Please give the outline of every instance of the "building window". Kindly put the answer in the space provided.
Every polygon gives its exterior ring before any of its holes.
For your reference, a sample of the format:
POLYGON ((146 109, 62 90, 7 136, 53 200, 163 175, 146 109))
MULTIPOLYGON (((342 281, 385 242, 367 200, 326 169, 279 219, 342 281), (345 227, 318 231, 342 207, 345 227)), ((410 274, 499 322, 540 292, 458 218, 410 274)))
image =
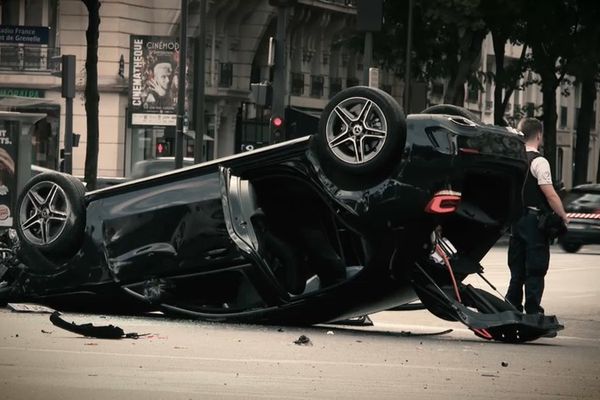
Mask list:
POLYGON ((567 114, 568 110, 566 106, 561 106, 560 113, 560 127, 562 128, 566 128, 568 123, 568 116, 567 114))
POLYGON ((444 87, 443 83, 435 82, 437 83, 433 83, 432 86, 431 95, 434 97, 442 97, 443 95, 444 87))
POLYGON ((226 63, 220 63, 220 70, 219 87, 228 88, 232 86, 233 80, 233 65, 230 61, 226 63))
POLYGON ((1 17, 2 15, 1 21, 2 25, 20 25, 20 21, 19 17, 20 11, 20 0, 5 0, 0 3, 1 11, 1 17))
POLYGON ((346 81, 346 86, 347 88, 360 85, 359 84, 359 80, 356 78, 352 77, 348 77, 346 81))
POLYGON ((564 157, 562 148, 558 148, 557 151, 557 160, 556 181, 560 183, 563 179, 563 172, 562 174, 563 166, 563 161, 564 157))
POLYGON ((302 73, 292 73, 291 86, 292 84, 291 90, 291 94, 295 96, 302 96, 304 93, 304 74, 302 73))
POLYGON ((532 118, 530 117, 534 117, 535 107, 534 103, 532 102, 528 102, 525 107, 526 109, 526 116, 532 118))
POLYGON ((312 97, 321 98, 323 95, 324 78, 320 75, 311 75, 311 87, 310 96, 312 97))
POLYGON ((479 94, 479 90, 477 86, 469 84, 468 86, 467 101, 467 102, 472 103, 476 103, 478 102, 479 94))
POLYGON ((596 106, 596 100, 594 100, 592 112, 591 122, 590 129, 593 131, 597 130, 596 129, 596 121, 597 117, 596 106))
POLYGON ((329 97, 331 98, 336 94, 342 90, 342 79, 338 77, 336 78, 330 78, 330 84, 329 97))
POLYGON ((513 117, 515 118, 519 118, 521 115, 521 108, 519 104, 514 104, 513 111, 513 117))

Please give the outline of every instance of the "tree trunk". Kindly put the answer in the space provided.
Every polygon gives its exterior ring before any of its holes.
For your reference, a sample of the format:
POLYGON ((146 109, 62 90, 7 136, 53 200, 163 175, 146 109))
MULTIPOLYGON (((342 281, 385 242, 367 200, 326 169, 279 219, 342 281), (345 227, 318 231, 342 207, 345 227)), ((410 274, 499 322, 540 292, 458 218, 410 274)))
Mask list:
POLYGON ((444 103, 457 105, 462 107, 464 104, 464 99, 465 95, 464 86, 468 79, 478 67, 479 65, 482 43, 487 32, 483 30, 481 31, 473 32, 470 37, 469 41, 461 53, 456 75, 450 78, 450 79, 444 100, 444 103))
POLYGON ((600 183, 600 155, 599 153, 598 162, 597 168, 596 181, 598 183, 600 183))
POLYGON ((85 174, 84 179, 87 185, 87 190, 94 190, 97 185, 98 153, 99 151, 99 103, 98 80, 98 48, 100 17, 99 12, 100 4, 99 0, 82 0, 88 9, 88 27, 86 32, 87 48, 85 68, 86 69, 85 104, 87 128, 87 136, 85 166, 85 174))
POLYGON ((581 108, 579 112, 577 124, 575 153, 574 158, 575 168, 573 185, 583 184, 587 182, 590 133, 592 119, 594 116, 593 104, 596 97, 596 90, 594 76, 585 76, 582 80, 581 108))
POLYGON ((554 72, 555 71, 547 71, 541 75, 542 79, 543 107, 543 120, 544 132, 543 139, 544 155, 550 165, 552 176, 556 178, 557 165, 556 160, 557 149, 556 151, 557 140, 556 123, 557 123, 556 98, 556 92, 558 85, 558 80, 554 72))
POLYGON ((494 125, 503 125, 503 120, 505 112, 505 104, 503 101, 503 91, 506 81, 504 65, 505 59, 505 44, 507 40, 505 36, 497 34, 492 35, 496 69, 495 76, 494 103, 494 125))

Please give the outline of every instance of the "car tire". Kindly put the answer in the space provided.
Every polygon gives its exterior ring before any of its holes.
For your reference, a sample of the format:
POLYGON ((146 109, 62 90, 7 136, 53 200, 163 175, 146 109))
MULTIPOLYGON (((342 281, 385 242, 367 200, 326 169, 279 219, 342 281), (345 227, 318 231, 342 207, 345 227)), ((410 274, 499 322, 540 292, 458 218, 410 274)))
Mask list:
POLYGON ((420 112, 422 114, 443 114, 455 116, 460 116, 465 118, 477 124, 481 125, 482 123, 480 119, 477 115, 470 111, 462 107, 450 104, 441 104, 429 107, 420 112))
POLYGON ((34 177, 25 185, 17 201, 15 227, 22 246, 35 249, 45 256, 62 259, 71 256, 77 251, 82 239, 85 223, 85 207, 84 198, 85 188, 79 180, 69 175, 56 172, 47 172, 34 177))
POLYGON ((320 118, 318 131, 314 138, 315 151, 324 168, 338 172, 348 174, 352 177, 372 176, 385 170, 395 158, 398 158, 406 141, 406 123, 404 115, 399 105, 392 96, 381 90, 374 88, 357 86, 343 90, 332 98, 323 111, 320 118))
POLYGON ((565 252, 570 253, 574 253, 578 252, 581 248, 583 244, 572 242, 564 241, 560 241, 560 246, 565 252))

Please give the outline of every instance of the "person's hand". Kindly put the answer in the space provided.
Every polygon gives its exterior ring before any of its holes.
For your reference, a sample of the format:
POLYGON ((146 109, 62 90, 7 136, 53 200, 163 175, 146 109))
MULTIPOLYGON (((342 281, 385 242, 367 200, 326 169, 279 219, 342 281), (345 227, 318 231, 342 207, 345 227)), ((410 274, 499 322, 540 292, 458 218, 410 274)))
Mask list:
POLYGON ((161 97, 166 95, 166 89, 165 89, 158 84, 155 79, 154 79, 147 81, 147 84, 151 90, 155 91, 161 97))
POLYGON ((569 224, 570 220, 566 215, 563 218, 562 216, 563 222, 565 225, 566 227, 569 224))

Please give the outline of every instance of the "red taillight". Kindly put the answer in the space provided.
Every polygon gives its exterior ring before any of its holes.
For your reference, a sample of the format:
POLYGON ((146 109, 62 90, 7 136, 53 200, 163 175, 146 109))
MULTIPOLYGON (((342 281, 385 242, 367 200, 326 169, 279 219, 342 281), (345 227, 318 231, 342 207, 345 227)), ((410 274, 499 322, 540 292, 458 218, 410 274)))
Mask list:
POLYGON ((481 152, 477 149, 471 148, 459 148, 459 150, 461 153, 472 154, 478 154, 481 152))
POLYGON ((439 214, 445 214, 455 212, 458 207, 460 203, 461 197, 461 193, 450 190, 443 190, 436 193, 429 202, 425 208, 426 213, 439 214))

